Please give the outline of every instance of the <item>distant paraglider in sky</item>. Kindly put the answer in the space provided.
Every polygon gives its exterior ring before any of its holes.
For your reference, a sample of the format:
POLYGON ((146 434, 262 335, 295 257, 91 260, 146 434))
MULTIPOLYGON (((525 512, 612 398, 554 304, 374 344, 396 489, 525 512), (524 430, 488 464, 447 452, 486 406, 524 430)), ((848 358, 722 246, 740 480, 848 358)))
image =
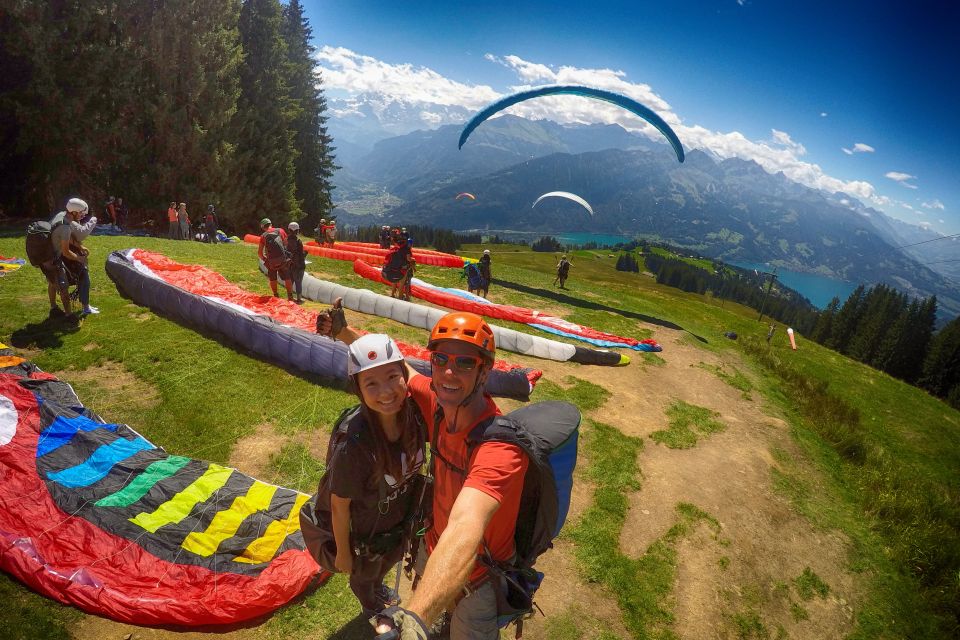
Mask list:
POLYGON ((561 191, 556 191, 552 192, 549 192, 542 195, 533 203, 532 207, 536 207, 543 199, 550 197, 562 197, 573 201, 579 204, 587 210, 592 217, 594 214, 591 205, 581 197, 573 193, 561 191))
POLYGON ((467 199, 475 201, 477 197, 471 193, 467 192, 462 192, 456 196, 455 200, 459 201, 463 199, 467 199))
POLYGON ((666 137, 676 154, 678 161, 682 163, 685 157, 682 145, 676 134, 666 122, 652 110, 635 100, 626 96, 595 88, 573 85, 551 85, 517 93, 506 97, 488 106, 476 114, 464 127, 459 138, 458 149, 462 147, 473 131, 486 120, 498 112, 518 103, 534 98, 561 94, 582 96, 605 101, 623 108, 639 116, 651 124, 666 137))

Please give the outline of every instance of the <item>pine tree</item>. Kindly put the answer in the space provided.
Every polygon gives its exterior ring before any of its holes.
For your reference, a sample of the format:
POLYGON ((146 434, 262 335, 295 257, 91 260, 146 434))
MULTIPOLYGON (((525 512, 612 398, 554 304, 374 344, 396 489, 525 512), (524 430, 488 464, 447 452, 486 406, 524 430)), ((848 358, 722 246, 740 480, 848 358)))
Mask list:
POLYGON ((284 18, 281 32, 286 45, 287 75, 291 101, 294 109, 291 125, 293 132, 293 144, 296 152, 295 169, 296 196, 302 209, 307 215, 304 223, 311 227, 317 223, 321 217, 328 217, 332 208, 331 193, 333 187, 331 180, 334 171, 339 168, 334 163, 332 139, 327 132, 326 101, 320 88, 321 78, 315 67, 313 56, 315 49, 310 43, 311 29, 301 7, 299 0, 292 0, 284 10, 284 18))
POLYGON ((186 201, 197 214, 209 203, 217 203, 221 221, 233 218, 233 211, 220 205, 231 193, 230 176, 233 146, 230 142, 231 123, 236 111, 239 89, 238 66, 242 55, 238 27, 240 0, 194 0, 190 2, 161 3, 141 2, 146 8, 136 26, 125 33, 141 80, 134 94, 137 104, 135 123, 140 156, 123 177, 122 185, 141 184, 142 199, 162 210, 169 200, 186 201))
POLYGON ((278 0, 245 0, 240 11, 239 29, 243 55, 239 68, 240 92, 237 111, 233 123, 236 142, 236 157, 233 169, 233 180, 238 185, 228 206, 238 220, 245 228, 256 228, 258 220, 265 216, 280 220, 299 219, 301 212, 295 197, 293 133, 289 126, 296 110, 292 107, 285 75, 286 53, 280 30, 282 21, 281 6, 278 0))
POLYGON ((944 398, 955 387, 960 384, 960 318, 955 318, 942 329, 932 338, 929 349, 923 365, 923 372, 918 384, 933 394, 944 398))
POLYGON ((841 353, 846 353, 846 349, 849 339, 853 336, 863 310, 863 304, 865 292, 865 287, 861 284, 853 291, 840 309, 833 324, 831 336, 825 345, 841 353))
POLYGON ((811 339, 820 344, 824 344, 831 335, 832 326, 840 304, 839 298, 834 296, 831 300, 826 309, 819 313, 817 318, 815 327, 811 334, 811 339))

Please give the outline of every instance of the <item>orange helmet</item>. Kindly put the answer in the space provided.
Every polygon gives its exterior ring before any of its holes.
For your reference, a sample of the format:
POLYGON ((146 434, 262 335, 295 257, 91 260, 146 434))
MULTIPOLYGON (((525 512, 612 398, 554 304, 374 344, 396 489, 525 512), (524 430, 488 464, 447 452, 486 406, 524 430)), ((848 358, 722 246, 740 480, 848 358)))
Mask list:
POLYGON ((488 323, 479 315, 468 312, 452 312, 442 317, 432 329, 427 348, 433 350, 438 343, 445 340, 453 340, 462 341, 475 346, 492 362, 495 358, 496 349, 494 333, 488 323))

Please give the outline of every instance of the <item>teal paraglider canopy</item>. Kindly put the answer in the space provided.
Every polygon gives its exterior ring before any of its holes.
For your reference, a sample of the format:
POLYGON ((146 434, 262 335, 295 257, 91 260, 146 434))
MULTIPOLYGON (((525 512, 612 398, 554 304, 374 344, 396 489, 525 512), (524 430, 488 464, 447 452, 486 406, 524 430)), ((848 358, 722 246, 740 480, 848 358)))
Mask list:
POLYGON ((506 97, 488 106, 476 114, 465 126, 459 138, 458 149, 462 147, 473 131, 483 122, 498 112, 515 104, 534 98, 558 94, 577 95, 605 101, 623 108, 639 116, 651 124, 666 137, 676 154, 679 162, 683 163, 685 156, 681 142, 673 130, 662 118, 649 108, 629 97, 604 90, 575 85, 551 85, 517 93, 506 97))

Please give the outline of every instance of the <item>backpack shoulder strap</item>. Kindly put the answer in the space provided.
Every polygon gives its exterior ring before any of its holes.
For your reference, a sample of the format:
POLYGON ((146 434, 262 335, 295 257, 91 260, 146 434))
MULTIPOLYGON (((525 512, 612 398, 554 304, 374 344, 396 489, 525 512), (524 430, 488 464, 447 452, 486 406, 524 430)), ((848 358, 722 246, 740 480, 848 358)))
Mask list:
MULTIPOLYGON (((445 466, 465 479, 467 475, 467 469, 463 469, 449 461, 440 453, 438 440, 440 432, 440 425, 444 418, 442 407, 438 404, 433 417, 433 425, 431 443, 431 453, 430 474, 435 477, 434 469, 434 459, 439 459, 445 466)), ((468 458, 471 453, 478 442, 471 442, 471 437, 475 432, 482 431, 499 416, 495 416, 481 422, 473 428, 467 438, 468 454, 468 458)))

